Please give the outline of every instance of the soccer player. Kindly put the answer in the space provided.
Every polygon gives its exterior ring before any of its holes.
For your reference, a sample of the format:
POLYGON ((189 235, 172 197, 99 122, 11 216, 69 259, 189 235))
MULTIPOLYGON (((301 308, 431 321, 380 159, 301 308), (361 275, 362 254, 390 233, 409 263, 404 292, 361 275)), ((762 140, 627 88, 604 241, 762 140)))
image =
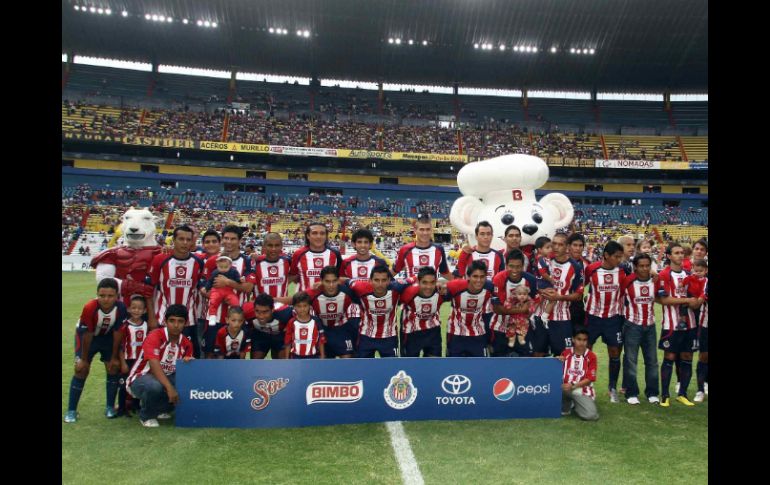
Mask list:
POLYGON ((290 319, 285 329, 284 350, 285 358, 294 359, 325 359, 325 351, 324 346, 326 341, 322 324, 319 318, 311 315, 310 297, 306 292, 300 291, 293 295, 292 303, 296 316, 290 319))
POLYGON ((395 317, 401 294, 409 285, 396 282, 392 280, 390 270, 385 266, 375 266, 372 270, 369 281, 360 281, 346 282, 353 294, 353 300, 361 306, 361 319, 357 357, 362 358, 373 358, 377 351, 381 357, 398 357, 398 337, 396 331, 395 317))
POLYGON ((340 268, 342 258, 338 250, 328 247, 328 230, 324 224, 317 222, 311 222, 305 229, 305 245, 293 253, 290 275, 297 275, 299 279, 297 291, 306 291, 310 289, 315 289, 320 281, 320 273, 323 268, 330 265, 340 268))
MULTIPOLYGON (((132 401, 126 390, 126 380, 131 369, 139 356, 143 342, 147 335, 149 330, 148 322, 143 318, 146 311, 146 303, 144 298, 140 295, 134 295, 131 299, 128 311, 130 316, 123 325, 121 330, 124 336, 119 350, 120 366, 120 387, 118 393, 118 415, 131 416, 132 401)), ((136 410, 138 410, 138 402, 136 402, 136 410)))
POLYGON ((524 268, 528 267, 529 258, 523 251, 520 244, 522 239, 521 231, 519 227, 515 225, 511 225, 506 228, 504 235, 504 241, 506 245, 506 249, 503 254, 507 262, 507 257, 510 252, 514 250, 520 250, 524 256, 524 268))
POLYGON ((524 286, 528 288, 532 299, 537 298, 536 280, 534 276, 524 272, 526 256, 519 249, 513 249, 506 254, 506 270, 497 274, 493 279, 493 284, 495 291, 495 296, 492 301, 494 314, 490 323, 490 331, 493 332, 492 339, 492 357, 499 357, 509 356, 512 350, 507 344, 506 330, 514 313, 523 313, 519 310, 505 308, 505 302, 514 302, 514 292, 517 287, 524 286))
POLYGON ((351 239, 356 253, 343 261, 340 268, 340 278, 349 279, 359 279, 368 280, 371 270, 376 266, 387 266, 387 263, 382 259, 370 253, 374 237, 371 231, 367 229, 359 229, 353 233, 351 239))
POLYGON ((609 390, 611 403, 618 403, 617 382, 621 368, 620 358, 622 343, 623 318, 621 312, 621 290, 627 275, 619 266, 624 256, 624 249, 619 242, 610 241, 605 245, 602 255, 602 261, 598 261, 588 266, 585 271, 586 282, 589 286, 589 298, 586 308, 589 337, 589 348, 593 347, 600 335, 608 348, 609 364, 609 390))
POLYGON ((578 327, 574 332, 572 338, 573 346, 565 349, 558 357, 563 363, 562 406, 562 416, 570 415, 572 407, 581 420, 594 421, 599 420, 595 399, 595 393, 592 383, 596 381, 597 373, 597 357, 587 346, 589 333, 584 327, 578 327))
POLYGON ((119 385, 119 349, 123 336, 118 329, 127 317, 127 311, 124 303, 118 300, 118 282, 112 278, 104 278, 97 284, 97 298, 88 301, 84 306, 76 328, 75 341, 75 367, 70 386, 68 410, 64 418, 65 423, 76 423, 78 418, 77 406, 90 370, 90 366, 94 356, 99 353, 100 359, 105 365, 107 375, 106 384, 106 403, 105 414, 108 420, 117 416, 114 405, 119 385))
MULTIPOLYGON (((585 248, 585 237, 580 233, 571 233, 567 240, 568 251, 571 258, 579 263, 581 280, 585 281, 585 268, 591 264, 589 260, 582 256, 585 248)), ((575 301, 570 304, 570 312, 573 326, 573 330, 579 326, 584 326, 586 321, 585 304, 582 295, 579 300, 575 301)))
POLYGON ((397 274, 405 270, 407 278, 416 277, 421 268, 427 266, 434 268, 436 275, 440 274, 448 280, 454 279, 448 267, 446 255, 443 247, 432 240, 433 231, 431 219, 428 215, 419 215, 415 223, 415 242, 409 243, 400 248, 392 271, 397 274))
POLYGON ((664 407, 670 407, 669 389, 674 362, 679 358, 680 362, 680 386, 676 400, 686 406, 695 406, 687 397, 687 388, 691 379, 692 371, 692 353, 697 343, 697 335, 696 322, 689 321, 687 306, 700 304, 697 298, 687 297, 687 287, 684 282, 688 275, 682 266, 684 258, 684 248, 677 242, 670 244, 666 250, 670 265, 660 272, 656 288, 656 301, 663 306, 662 328, 659 344, 659 348, 664 351, 664 359, 661 365, 661 383, 662 393, 660 405, 664 407))
POLYGON ((400 297, 405 309, 402 314, 400 340, 400 356, 405 357, 420 357, 421 352, 424 357, 442 357, 442 343, 440 313, 440 308, 445 300, 438 290, 435 269, 427 266, 420 269, 417 275, 418 282, 406 288, 400 297))
MULTIPOLYGON (((240 245, 243 235, 241 228, 233 225, 227 225, 222 232, 222 242, 223 250, 221 255, 229 257, 232 262, 232 267, 236 269, 241 277, 241 282, 236 282, 223 275, 217 276, 212 287, 219 288, 226 286, 236 290, 242 309, 253 289, 255 284, 248 282, 248 277, 252 272, 251 259, 243 254, 240 250, 240 245)), ((214 358, 214 349, 216 337, 219 330, 226 325, 226 306, 220 305, 215 325, 208 325, 204 334, 204 351, 207 358, 214 358)), ((208 279, 216 268, 217 258, 209 257, 204 266, 204 278, 208 279)), ((201 294, 206 297, 210 296, 205 289, 201 289, 201 294)))
POLYGON ((163 317, 168 306, 179 303, 188 309, 187 325, 184 330, 184 335, 191 339, 195 356, 200 357, 200 349, 197 331, 195 310, 197 305, 196 294, 205 282, 203 278, 204 262, 196 256, 191 253, 194 242, 192 229, 185 225, 175 227, 172 235, 173 245, 173 252, 169 254, 161 253, 154 257, 149 272, 150 281, 154 288, 153 306, 155 311, 148 316, 148 322, 150 330, 165 324, 163 317))
POLYGON ((629 235, 624 235, 619 237, 617 241, 623 248, 623 255, 622 260, 619 266, 627 276, 633 272, 632 258, 635 252, 635 241, 633 237, 629 235))
POLYGON ((290 276, 291 260, 287 255, 283 254, 283 242, 281 236, 273 231, 264 236, 263 247, 264 254, 257 256, 254 260, 254 272, 247 277, 246 281, 253 284, 253 298, 262 293, 268 294, 278 301, 288 304, 292 301, 288 295, 288 288, 289 282, 297 280, 297 275, 290 276))
POLYGON ((475 228, 475 233, 477 241, 477 245, 473 248, 467 245, 464 246, 459 258, 457 269, 460 275, 466 274, 468 265, 473 261, 481 261, 485 262, 487 269, 487 280, 491 282, 494 276, 499 272, 504 270, 504 258, 501 252, 491 248, 491 244, 493 237, 493 229, 490 223, 486 221, 480 221, 475 228))
POLYGON ((699 332, 698 336, 699 340, 699 360, 696 371, 697 378, 698 390, 694 399, 695 402, 703 402, 707 393, 708 367, 708 279, 707 277, 703 287, 703 291, 699 299, 703 301, 700 311, 699 332))
POLYGON ((243 307, 245 317, 251 328, 251 359, 264 359, 269 351, 272 359, 282 358, 282 352, 284 345, 284 331, 290 319, 294 316, 292 307, 281 304, 277 304, 271 296, 263 293, 257 296, 253 302, 247 302, 243 307))
POLYGON ((446 284, 447 299, 452 301, 452 310, 448 319, 447 352, 447 357, 486 357, 488 339, 483 318, 484 313, 491 313, 491 301, 495 294, 494 284, 487 280, 488 270, 484 261, 473 261, 468 266, 465 274, 468 279, 458 279, 451 281, 446 284))
POLYGON ((215 348, 215 358, 222 359, 245 359, 246 355, 250 349, 251 338, 249 329, 244 329, 243 326, 245 321, 244 310, 238 306, 232 306, 228 308, 227 326, 220 329, 217 334, 215 348))
POLYGON ((708 243, 706 239, 702 238, 695 242, 693 246, 692 252, 692 256, 693 260, 697 260, 701 259, 708 260, 708 243))
POLYGON ((159 427, 158 419, 170 419, 170 413, 179 401, 179 395, 175 387, 175 376, 177 360, 188 362, 194 358, 192 344, 182 333, 186 325, 189 313, 187 308, 179 304, 172 304, 167 309, 165 315, 165 326, 151 331, 142 345, 141 354, 132 368, 127 383, 128 392, 142 402, 139 414, 141 424, 146 427, 159 427))
POLYGON ((640 346, 644 360, 646 389, 645 394, 649 402, 654 404, 659 403, 659 391, 655 317, 654 313, 655 285, 651 275, 652 259, 649 254, 643 253, 635 256, 633 260, 635 271, 626 278, 621 289, 621 296, 625 304, 620 303, 624 310, 624 324, 623 331, 624 339, 623 380, 626 384, 626 399, 629 404, 636 405, 640 402, 638 397, 639 391, 637 380, 637 360, 640 346))
MULTIPOLYGON (((221 249, 221 237, 219 233, 213 229, 209 229, 202 235, 202 250, 195 251, 194 255, 204 261, 204 271, 209 258, 219 256, 221 249)), ((197 322, 198 344, 199 348, 205 347, 205 333, 209 323, 206 319, 206 315, 209 305, 209 300, 205 293, 199 290, 196 300, 196 309, 195 314, 198 318, 197 322)))
POLYGON ((321 289, 307 291, 311 298, 311 304, 314 314, 323 322, 326 339, 325 352, 326 358, 350 358, 354 356, 360 321, 360 317, 349 317, 351 307, 359 307, 354 303, 347 285, 341 288, 337 268, 333 266, 327 266, 321 270, 321 289))

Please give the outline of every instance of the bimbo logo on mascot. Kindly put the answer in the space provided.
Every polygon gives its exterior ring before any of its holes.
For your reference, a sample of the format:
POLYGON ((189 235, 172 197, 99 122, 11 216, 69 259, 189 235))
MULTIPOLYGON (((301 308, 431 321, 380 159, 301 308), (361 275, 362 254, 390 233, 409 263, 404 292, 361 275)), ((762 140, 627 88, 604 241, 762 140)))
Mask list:
POLYGON ((522 231, 521 246, 532 245, 541 236, 553 237, 557 230, 568 226, 573 219, 574 211, 572 204, 567 197, 559 193, 548 194, 538 201, 534 190, 543 186, 549 178, 548 165, 538 157, 521 154, 513 154, 467 164, 458 172, 457 179, 458 186, 463 196, 455 201, 450 212, 450 220, 453 226, 466 235, 470 245, 476 245, 475 228, 480 221, 488 221, 493 227, 492 249, 504 250, 506 246, 503 239, 505 230, 509 225, 517 225, 522 231))
POLYGON ((413 384, 411 377, 406 374, 402 369, 396 375, 391 378, 390 383, 383 391, 384 398, 387 404, 392 408, 399 410, 405 409, 412 405, 417 398, 418 390, 413 384))

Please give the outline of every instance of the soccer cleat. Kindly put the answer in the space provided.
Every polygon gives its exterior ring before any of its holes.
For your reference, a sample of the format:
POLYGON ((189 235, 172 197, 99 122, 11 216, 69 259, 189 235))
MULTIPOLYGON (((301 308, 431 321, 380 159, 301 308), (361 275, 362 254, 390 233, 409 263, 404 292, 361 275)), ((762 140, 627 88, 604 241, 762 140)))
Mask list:
POLYGON ((140 419, 142 426, 152 428, 159 427, 159 423, 158 423, 157 419, 153 419, 143 420, 140 419))
POLYGON ((78 415, 77 411, 71 410, 65 414, 64 421, 66 423, 73 423, 77 422, 78 416, 78 415))
POLYGON ((680 382, 676 382, 675 387, 675 392, 678 393, 679 393, 680 387, 680 382))
POLYGON ((705 395, 708 395, 708 382, 705 382, 704 385, 704 391, 705 395))
POLYGON ((610 389, 609 394, 610 392, 610 402, 613 403, 619 403, 619 401, 618 394, 616 389, 610 389))
POLYGON ((705 397, 705 393, 700 391, 698 391, 695 396, 693 400, 695 402, 699 403, 704 401, 705 397))
POLYGON ((679 395, 681 396, 677 396, 676 400, 686 406, 694 406, 694 402, 693 404, 686 396, 679 395))
POLYGON ((112 419, 117 417, 118 415, 114 408, 108 405, 105 409, 105 415, 107 419, 112 419))
POLYGON ((640 404, 639 398, 635 396, 627 399, 627 403, 632 405, 636 405, 640 404))
POLYGON ((660 404, 660 399, 656 396, 651 396, 649 397, 648 398, 648 402, 651 404, 660 404))
POLYGON ((172 418, 172 415, 169 413, 162 413, 157 416, 157 419, 163 420, 172 418))
POLYGON ((668 397, 663 397, 659 404, 662 407, 669 407, 670 405, 670 398, 668 397))

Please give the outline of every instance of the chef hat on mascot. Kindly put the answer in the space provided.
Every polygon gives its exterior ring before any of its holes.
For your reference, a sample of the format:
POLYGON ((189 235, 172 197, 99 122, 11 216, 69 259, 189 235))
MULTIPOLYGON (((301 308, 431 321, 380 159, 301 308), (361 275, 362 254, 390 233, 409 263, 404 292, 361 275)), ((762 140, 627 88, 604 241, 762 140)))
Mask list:
POLYGON ((509 225, 515 225, 522 230, 522 246, 533 244, 538 237, 545 236, 552 238, 558 229, 567 227, 573 219, 574 211, 572 204, 565 195, 558 193, 547 194, 538 202, 534 190, 543 186, 550 176, 547 164, 538 157, 522 154, 511 154, 465 165, 457 174, 458 186, 463 196, 455 201, 450 212, 450 220, 454 227, 468 236, 470 244, 476 244, 475 227, 479 221, 488 221, 493 227, 493 248, 502 250, 506 247, 503 239, 505 230, 509 225))

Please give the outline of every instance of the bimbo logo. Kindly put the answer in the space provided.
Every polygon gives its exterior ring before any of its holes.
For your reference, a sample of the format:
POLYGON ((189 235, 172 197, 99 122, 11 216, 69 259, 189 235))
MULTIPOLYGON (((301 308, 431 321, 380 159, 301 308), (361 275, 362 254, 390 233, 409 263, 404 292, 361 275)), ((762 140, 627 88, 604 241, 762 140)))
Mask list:
POLYGON ((314 382, 309 385, 306 390, 306 399, 307 405, 318 403, 351 403, 359 401, 363 396, 364 393, 363 380, 352 382, 314 382))
POLYGON ((185 277, 187 272, 187 268, 184 266, 177 266, 176 269, 176 276, 180 278, 184 278, 185 277))
POLYGON ((384 398, 387 404, 392 408, 399 410, 405 409, 413 404, 417 397, 418 389, 413 385, 411 377, 406 374, 402 369, 397 374, 390 379, 390 383, 383 391, 384 398))
POLYGON ((279 379, 265 380, 261 379, 256 381, 253 387, 254 391, 257 395, 251 402, 251 407, 255 410, 259 411, 267 407, 270 403, 270 398, 276 394, 276 393, 285 388, 289 381, 287 378, 277 378, 279 379))
POLYGON ((274 276, 278 275, 278 268, 275 266, 271 266, 268 268, 268 272, 270 276, 274 276))
POLYGON ((512 200, 516 201, 520 201, 523 200, 522 191, 517 189, 513 189, 515 190, 512 190, 512 200))
POLYGON ((322 268, 323 266, 323 258, 314 258, 314 267, 317 268, 322 268))

